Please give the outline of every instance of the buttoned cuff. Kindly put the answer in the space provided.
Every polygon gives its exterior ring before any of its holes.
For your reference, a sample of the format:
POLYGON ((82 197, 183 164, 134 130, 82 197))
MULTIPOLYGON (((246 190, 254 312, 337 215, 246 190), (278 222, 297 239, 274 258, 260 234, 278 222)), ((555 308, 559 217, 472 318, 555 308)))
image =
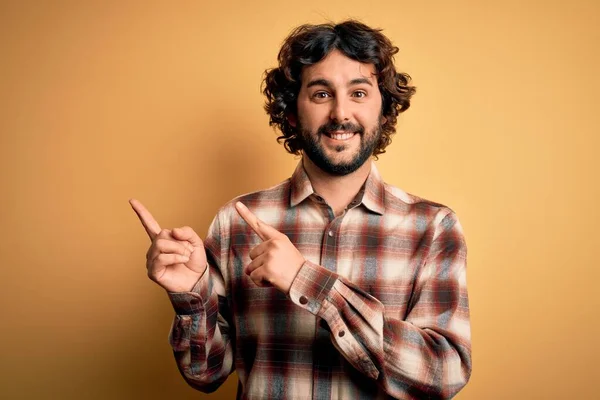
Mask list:
POLYGON ((210 291, 210 276, 209 267, 208 265, 204 272, 199 279, 190 292, 167 292, 172 305, 177 315, 189 315, 196 314, 204 310, 204 306, 209 299, 210 291))
POLYGON ((289 292, 289 297, 293 302, 301 307, 306 309, 313 314, 317 315, 322 305, 323 300, 325 299, 337 279, 338 275, 317 264, 313 263, 309 261, 305 261, 292 283, 289 292))
POLYGON ((344 290, 345 284, 337 279, 336 282, 329 292, 327 298, 323 299, 321 307, 317 315, 328 327, 331 334, 331 339, 334 344, 351 364, 360 371, 375 380, 379 377, 379 372, 375 365, 371 360, 365 348, 356 337, 352 332, 344 319, 340 314, 341 310, 348 308, 349 304, 340 291, 344 290))

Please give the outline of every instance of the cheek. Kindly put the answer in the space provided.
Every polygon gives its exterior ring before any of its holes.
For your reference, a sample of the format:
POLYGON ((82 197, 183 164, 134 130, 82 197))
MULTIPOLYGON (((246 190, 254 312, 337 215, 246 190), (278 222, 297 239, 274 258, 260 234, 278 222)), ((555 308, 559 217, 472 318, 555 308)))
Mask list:
POLYGON ((362 125, 366 128, 372 128, 376 127, 385 123, 385 118, 381 114, 381 104, 376 104, 371 107, 366 108, 362 110, 362 111, 357 117, 362 125))
POLYGON ((297 106, 298 118, 301 125, 305 128, 310 130, 314 130, 322 125, 327 122, 328 118, 328 113, 326 107, 309 102, 301 102, 299 101, 297 106))

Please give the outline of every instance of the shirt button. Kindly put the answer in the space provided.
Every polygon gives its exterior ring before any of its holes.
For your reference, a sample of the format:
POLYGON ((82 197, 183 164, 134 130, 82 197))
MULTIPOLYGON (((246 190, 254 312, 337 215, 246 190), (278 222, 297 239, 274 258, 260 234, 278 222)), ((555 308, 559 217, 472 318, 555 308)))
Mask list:
POLYGON ((345 335, 345 331, 344 330, 340 330, 342 331, 339 331, 338 335, 339 337, 343 337, 345 335))
POLYGON ((328 233, 328 236, 333 237, 334 236, 334 232, 330 230, 328 233))
POLYGON ((301 296, 299 299, 300 304, 304 305, 308 303, 308 299, 304 296, 301 296))

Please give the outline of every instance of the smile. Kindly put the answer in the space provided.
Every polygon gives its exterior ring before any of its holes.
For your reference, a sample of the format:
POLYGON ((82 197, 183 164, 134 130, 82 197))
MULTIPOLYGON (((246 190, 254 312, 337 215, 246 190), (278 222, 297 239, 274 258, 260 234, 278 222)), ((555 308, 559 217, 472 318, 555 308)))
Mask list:
POLYGON ((344 141, 342 140, 347 140, 353 137, 356 133, 345 133, 347 132, 342 133, 330 132, 331 133, 327 133, 327 136, 333 139, 344 141))

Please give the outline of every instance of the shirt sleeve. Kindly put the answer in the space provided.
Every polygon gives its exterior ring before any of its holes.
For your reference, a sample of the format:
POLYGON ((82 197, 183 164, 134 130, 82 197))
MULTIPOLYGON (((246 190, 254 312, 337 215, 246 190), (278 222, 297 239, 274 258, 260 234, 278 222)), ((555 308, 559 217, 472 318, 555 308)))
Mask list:
POLYGON ((224 238, 218 214, 210 226, 208 235, 204 243, 207 255, 208 267, 190 292, 168 294, 176 314, 169 335, 169 342, 172 347, 179 371, 190 386, 207 393, 215 391, 226 379, 233 370, 233 356, 230 327, 231 323, 221 266, 227 266, 226 251, 222 250, 224 238))
POLYGON ((466 282, 466 246, 461 227, 455 214, 451 211, 440 220, 426 250, 428 254, 415 279, 407 314, 404 320, 396 314, 387 313, 383 304, 376 298, 335 273, 308 261, 302 266, 290 289, 289 295, 292 301, 325 321, 330 331, 333 344, 349 363, 365 375, 375 380, 390 396, 401 399, 452 398, 467 382, 471 373, 471 356, 469 310, 466 282))

